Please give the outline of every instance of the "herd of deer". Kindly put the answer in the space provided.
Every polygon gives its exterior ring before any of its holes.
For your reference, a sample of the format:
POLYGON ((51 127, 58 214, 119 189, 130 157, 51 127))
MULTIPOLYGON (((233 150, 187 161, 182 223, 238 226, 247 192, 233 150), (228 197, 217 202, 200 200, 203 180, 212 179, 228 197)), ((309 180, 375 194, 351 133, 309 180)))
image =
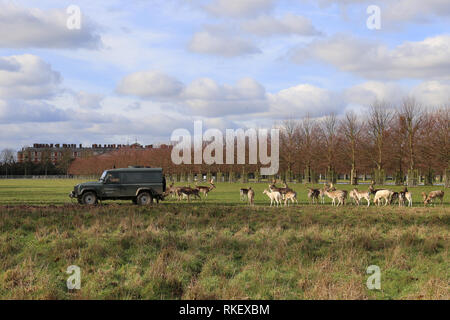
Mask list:
MULTIPOLYGON (((321 202, 323 205, 325 196, 329 197, 332 201, 332 205, 344 205, 348 195, 352 200, 353 203, 359 206, 364 199, 367 203, 367 206, 370 206, 372 194, 374 197, 373 201, 375 205, 380 206, 384 203, 385 206, 393 204, 397 201, 400 206, 404 206, 408 202, 407 206, 412 207, 412 193, 408 191, 406 186, 403 191, 397 192, 387 189, 374 189, 374 182, 369 187, 367 191, 359 191, 356 187, 349 192, 345 190, 336 190, 333 185, 324 184, 323 189, 315 189, 309 188, 308 197, 312 203, 317 203, 320 196, 321 202)), ((441 190, 429 192, 428 196, 425 192, 422 192, 423 200, 425 205, 429 204, 436 199, 440 199, 442 205, 443 203, 444 192, 441 190)))
MULTIPOLYGON (((387 189, 374 189, 374 183, 372 182, 367 191, 359 191, 356 187, 349 192, 346 190, 337 190, 332 184, 324 184, 323 188, 319 189, 308 188, 308 197, 311 204, 318 204, 320 199, 321 204, 325 204, 325 197, 331 198, 333 206, 343 206, 349 196, 353 203, 359 206, 365 200, 369 208, 371 201, 371 195, 373 195, 373 204, 379 206, 384 204, 384 206, 393 204, 397 201, 399 206, 405 206, 407 201, 407 206, 412 207, 412 193, 405 187, 403 191, 397 192, 387 189)), ((270 198, 270 206, 278 206, 283 204, 283 200, 285 206, 289 206, 289 202, 298 204, 297 193, 284 183, 283 187, 277 187, 275 181, 268 185, 270 187, 262 192, 270 198)), ((197 186, 197 183, 194 188, 190 187, 175 187, 173 182, 165 192, 164 196, 169 196, 176 197, 180 200, 185 199, 190 200, 193 195, 196 199, 201 199, 200 193, 207 197, 209 192, 216 188, 212 179, 209 186, 197 186)), ((443 204, 444 193, 441 189, 437 191, 433 191, 428 194, 422 192, 423 201, 426 206, 436 199, 440 199, 441 204, 443 204)), ((247 200, 250 205, 254 204, 255 191, 250 187, 240 189, 240 197, 241 201, 247 200)))
POLYGON ((211 178, 210 182, 210 186, 197 186, 197 185, 193 188, 189 186, 187 187, 175 187, 173 183, 171 184, 164 194, 165 198, 167 196, 177 197, 179 201, 180 200, 183 199, 187 199, 189 202, 192 195, 193 196, 198 199, 201 199, 200 194, 201 193, 203 193, 207 198, 208 193, 214 189, 216 188, 214 184, 214 182, 211 178))
MULTIPOLYGON (((268 196, 271 202, 270 206, 274 205, 278 206, 282 204, 282 200, 284 200, 284 206, 289 205, 289 200, 292 203, 298 203, 297 197, 297 193, 293 190, 288 187, 286 183, 284 183, 284 187, 280 188, 275 186, 275 182, 271 184, 269 184, 269 188, 264 190, 263 193, 268 196)), ((254 190, 250 187, 247 189, 244 188, 240 189, 240 197, 243 202, 247 198, 250 205, 254 204, 254 190)))

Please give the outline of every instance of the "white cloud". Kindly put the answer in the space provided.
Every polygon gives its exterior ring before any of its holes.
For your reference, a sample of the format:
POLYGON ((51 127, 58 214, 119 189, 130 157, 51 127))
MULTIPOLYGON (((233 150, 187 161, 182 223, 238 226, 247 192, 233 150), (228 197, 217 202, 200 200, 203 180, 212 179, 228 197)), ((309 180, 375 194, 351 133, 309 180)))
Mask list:
POLYGON ((277 0, 215 0, 210 3, 204 7, 207 11, 213 14, 218 16, 241 17, 255 16, 261 13, 269 12, 273 7, 277 0))
POLYGON ((351 87, 345 90, 343 93, 345 101, 350 104, 355 104, 365 106, 367 106, 371 103, 376 100, 383 101, 387 101, 393 103, 399 102, 407 93, 405 88, 397 84, 392 82, 387 82, 369 81, 351 87))
POLYGON ((15 72, 19 70, 20 68, 20 64, 16 61, 12 59, 9 59, 5 57, 0 57, 0 70, 11 72, 15 72))
MULTIPOLYGON (((214 80, 209 78, 202 78, 196 79, 187 85, 185 85, 177 80, 161 73, 147 72, 143 72, 147 75, 150 74, 151 76, 141 76, 142 72, 138 72, 133 74, 126 76, 118 86, 117 91, 123 94, 137 96, 148 101, 160 101, 166 103, 166 107, 159 106, 166 111, 164 112, 173 111, 181 113, 206 117, 212 117, 259 112, 267 110, 267 104, 265 91, 264 87, 253 79, 249 78, 245 78, 241 79, 234 85, 225 84, 221 85, 214 80), (164 96, 163 100, 159 99, 164 96)), ((153 109, 158 108, 155 105, 153 109)))
POLYGON ((182 83, 177 80, 176 79, 158 71, 143 71, 133 73, 124 77, 117 87, 116 91, 121 94, 132 95, 144 98, 165 98, 177 96, 181 91, 183 87, 182 83))
POLYGON ((47 122, 56 122, 65 121, 69 119, 65 111, 59 109, 46 103, 40 102, 26 102, 19 100, 14 100, 8 101, 4 100, 0 100, 0 124, 5 123, 19 123, 32 122, 36 123, 47 122))
POLYGON ((407 41, 392 49, 380 44, 375 44, 345 35, 336 35, 325 40, 318 40, 301 49, 293 50, 293 62, 304 63, 309 59, 316 59, 333 65, 343 71, 352 72, 367 78, 374 79, 430 78, 448 78, 450 73, 450 35, 443 35, 427 38, 422 41, 416 42, 407 41))
POLYGON ((310 19, 305 17, 292 14, 289 13, 280 18, 264 15, 252 20, 247 20, 242 23, 242 28, 247 32, 261 36, 284 35, 289 35, 293 34, 305 36, 310 36, 319 35, 320 33, 312 24, 310 19))
POLYGON ((81 29, 77 30, 69 30, 66 25, 69 16, 64 9, 43 10, 35 8, 32 9, 19 7, 12 4, 0 3, 0 47, 9 48, 81 48, 96 49, 101 46, 101 38, 96 32, 96 27, 86 16, 82 15, 82 22, 81 29))
POLYGON ((314 117, 334 112, 338 113, 343 108, 343 103, 338 95, 325 89, 308 84, 301 84, 296 86, 284 89, 275 94, 269 94, 268 97, 270 105, 270 114, 279 119, 302 116, 309 114, 314 117))
POLYGON ((430 81, 426 81, 414 87, 411 91, 411 95, 415 97, 422 103, 425 105, 434 107, 439 106, 445 105, 450 106, 450 83, 448 82, 430 81))
POLYGON ((214 80, 207 78, 203 78, 195 80, 187 86, 183 94, 184 101, 187 105, 192 114, 207 117, 213 117, 229 115, 244 114, 267 111, 268 107, 266 99, 265 90, 261 85, 251 78, 245 78, 238 81, 235 86, 227 85, 219 85, 214 80))
POLYGON ((372 0, 319 0, 320 7, 329 6, 335 4, 345 7, 351 5, 362 5, 364 9, 369 5, 378 5, 381 7, 382 19, 382 25, 388 24, 405 23, 425 23, 434 21, 438 17, 445 17, 450 16, 450 8, 448 0, 429 0, 425 1, 421 0, 398 0, 394 1, 390 0, 379 0, 375 2, 372 0))
POLYGON ((189 50, 193 52, 205 54, 216 55, 226 57, 233 57, 250 54, 260 53, 261 51, 250 41, 239 36, 227 34, 226 32, 211 29, 198 32, 194 34, 188 46, 189 50))
POLYGON ((79 91, 76 95, 75 97, 77 101, 79 106, 83 109, 100 109, 101 107, 100 102, 103 100, 104 96, 102 95, 97 94, 89 93, 85 91, 79 91))
POLYGON ((46 98, 56 93, 59 89, 59 85, 61 82, 61 77, 59 73, 53 70, 50 65, 44 62, 40 57, 28 54, 15 56, 1 57, 0 64, 4 65, 0 69, 0 98, 15 99, 31 99, 46 98))
POLYGON ((390 1, 386 6, 386 10, 383 10, 384 17, 387 21, 400 22, 430 22, 434 17, 439 16, 445 17, 446 16, 450 16, 450 6, 448 0, 429 0, 425 1, 421 0, 400 0, 396 1, 390 1))
POLYGON ((140 110, 141 108, 141 103, 139 102, 134 102, 130 104, 126 107, 126 110, 133 111, 140 110))

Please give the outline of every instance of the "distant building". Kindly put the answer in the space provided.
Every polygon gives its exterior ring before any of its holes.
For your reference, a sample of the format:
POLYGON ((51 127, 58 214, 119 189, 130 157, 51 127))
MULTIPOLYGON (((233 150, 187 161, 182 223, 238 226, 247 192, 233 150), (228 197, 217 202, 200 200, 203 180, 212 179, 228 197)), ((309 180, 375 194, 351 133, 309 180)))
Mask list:
MULTIPOLYGON (((85 147, 81 144, 78 145, 74 144, 36 144, 31 147, 25 147, 17 153, 17 161, 20 163, 30 161, 34 163, 39 163, 46 159, 50 160, 51 162, 55 164, 65 157, 69 157, 72 159, 85 158, 100 155, 124 148, 143 149, 152 149, 154 145, 143 146, 137 143, 130 145, 102 144, 94 144, 90 147, 85 147)), ((162 148, 167 145, 161 145, 162 148)))

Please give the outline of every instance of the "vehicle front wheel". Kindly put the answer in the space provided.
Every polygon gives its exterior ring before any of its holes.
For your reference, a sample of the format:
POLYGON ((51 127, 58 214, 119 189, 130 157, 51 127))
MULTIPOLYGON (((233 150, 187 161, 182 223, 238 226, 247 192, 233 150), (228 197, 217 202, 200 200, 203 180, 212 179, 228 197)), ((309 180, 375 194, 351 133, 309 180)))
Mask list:
POLYGON ((96 194, 92 192, 87 192, 83 194, 82 199, 82 203, 86 205, 94 205, 98 203, 98 200, 96 194))
POLYGON ((151 194, 147 192, 143 192, 139 194, 137 198, 137 204, 142 206, 151 204, 153 200, 151 194))

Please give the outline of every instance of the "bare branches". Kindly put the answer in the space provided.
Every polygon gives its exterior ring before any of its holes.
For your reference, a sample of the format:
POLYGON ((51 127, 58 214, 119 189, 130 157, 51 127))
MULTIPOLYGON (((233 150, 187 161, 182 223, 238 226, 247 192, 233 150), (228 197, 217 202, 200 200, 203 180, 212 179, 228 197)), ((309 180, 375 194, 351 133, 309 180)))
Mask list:
POLYGON ((416 135, 417 131, 423 122, 423 109, 413 97, 409 97, 404 99, 398 111, 402 118, 408 135, 408 140, 410 163, 410 170, 415 170, 415 145, 416 135))
POLYGON ((377 157, 375 161, 378 169, 382 169, 383 165, 383 153, 384 139, 386 136, 388 128, 392 120, 392 106, 386 102, 381 101, 375 101, 370 107, 368 123, 369 133, 372 137, 374 141, 376 147, 377 153, 377 157))

